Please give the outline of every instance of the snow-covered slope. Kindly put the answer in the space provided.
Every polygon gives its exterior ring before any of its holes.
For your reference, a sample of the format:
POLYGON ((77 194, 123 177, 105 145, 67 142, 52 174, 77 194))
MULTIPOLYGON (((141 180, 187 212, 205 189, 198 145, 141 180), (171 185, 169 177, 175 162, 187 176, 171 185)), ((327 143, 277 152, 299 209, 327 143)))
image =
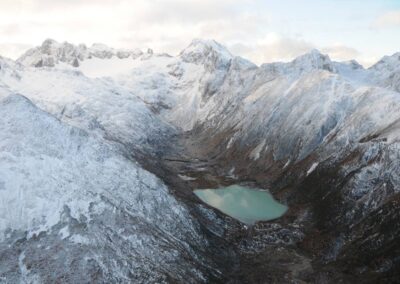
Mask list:
POLYGON ((23 68, 30 74, 37 74, 44 77, 44 81, 52 82, 46 76, 55 77, 54 72, 65 73, 72 69, 71 74, 80 74, 76 71, 82 72, 85 77, 94 78, 100 78, 117 88, 124 87, 139 97, 157 111, 168 110, 162 114, 168 121, 186 130, 191 129, 196 121, 208 114, 208 109, 203 107, 205 102, 216 92, 223 81, 228 70, 243 70, 257 68, 254 64, 242 58, 235 57, 223 46, 213 40, 195 40, 175 58, 164 54, 154 54, 151 50, 138 57, 119 58, 111 56, 99 56, 95 58, 86 55, 87 53, 79 51, 81 47, 65 43, 61 44, 51 40, 46 40, 41 47, 32 49, 16 61, 26 66, 34 66, 28 62, 35 61, 42 56, 47 56, 49 47, 51 56, 57 58, 52 65, 56 68, 23 68), (78 57, 81 62, 79 66, 73 67, 67 64, 70 60, 61 60, 65 50, 72 50, 71 54, 78 57))
MULTIPOLYGON (((254 64, 240 57, 235 57, 224 47, 214 41, 200 40, 193 40, 191 44, 176 57, 164 58, 153 57, 137 66, 129 73, 125 75, 117 76, 114 78, 119 84, 136 91, 139 96, 162 111, 161 115, 168 121, 177 126, 185 130, 190 130, 198 122, 203 120, 210 114, 211 108, 208 104, 212 97, 217 93, 224 82, 227 74, 231 71, 238 74, 242 72, 243 79, 248 70, 253 70, 257 68, 254 64)), ((239 77, 234 80, 241 80, 239 77)))
MULTIPOLYGON (((293 62, 295 66, 282 66, 281 69, 294 71, 281 75, 276 73, 268 68, 254 72, 248 79, 248 85, 242 100, 234 104, 235 109, 229 116, 219 115, 206 117, 210 128, 218 127, 222 130, 231 129, 237 133, 238 141, 249 143, 253 139, 265 138, 269 148, 264 154, 272 153, 276 160, 287 159, 294 161, 303 159, 322 144, 328 142, 330 137, 335 137, 335 147, 342 148, 349 144, 354 143, 373 132, 388 126, 399 118, 400 96, 396 93, 386 89, 359 83, 355 84, 342 75, 317 66, 304 73, 298 73, 297 62, 293 62)), ((224 103, 227 108, 229 103, 225 99, 240 86, 231 84, 228 78, 227 83, 221 86, 221 94, 217 94, 212 100, 218 101, 210 105, 220 108, 224 103)), ((217 109, 213 109, 210 113, 222 113, 217 109)), ((308 66, 300 69, 305 70, 308 66)))
POLYGON ((174 132, 173 127, 164 122, 154 114, 146 104, 134 91, 117 84, 112 80, 105 78, 94 79, 87 77, 78 70, 72 70, 68 68, 35 68, 25 67, 10 63, 9 67, 3 69, 3 74, 0 80, 14 92, 22 94, 32 100, 36 105, 52 114, 59 119, 75 126, 112 140, 122 143, 128 148, 143 149, 149 146, 150 141, 162 140, 165 135, 174 132))
POLYGON ((81 282, 131 282, 134 278, 138 282, 190 281, 201 282, 209 271, 201 270, 206 265, 202 252, 207 246, 196 223, 184 206, 176 201, 162 181, 140 167, 132 157, 144 152, 148 158, 161 150, 169 136, 176 132, 175 128, 162 120, 145 102, 132 91, 108 78, 93 79, 61 63, 54 67, 30 67, 2 58, 0 62, 0 172, 0 276, 11 283, 22 282, 34 282, 45 283, 63 281, 74 283, 81 282))
MULTIPOLYGON (((80 114, 80 109, 86 110, 104 125, 107 132, 128 144, 134 137, 129 135, 128 127, 120 127, 134 120, 128 115, 122 115, 122 121, 113 117, 117 112, 120 117, 121 108, 107 108, 110 101, 125 109, 125 98, 140 98, 156 115, 150 125, 171 124, 184 130, 191 130, 198 125, 212 136, 221 133, 226 133, 224 142, 226 149, 245 148, 255 160, 272 156, 274 160, 289 165, 303 160, 321 149, 318 153, 321 159, 356 146, 359 141, 383 132, 388 143, 396 142, 399 138, 394 126, 399 118, 399 97, 396 90, 397 55, 383 58, 379 63, 367 70, 354 61, 340 63, 331 61, 329 57, 314 50, 287 63, 265 64, 259 67, 242 58, 233 56, 226 48, 212 40, 195 40, 176 57, 150 56, 127 60, 133 61, 132 69, 107 78, 90 79, 59 64, 54 69, 38 68, 28 68, 20 74, 17 83, 6 82, 17 90, 27 95, 47 109, 56 102, 59 108, 50 112, 56 114, 72 112, 74 122, 88 123, 88 118, 77 119, 74 114, 80 114), (66 90, 75 94, 59 98, 47 95, 45 103, 40 103, 45 93, 62 92, 66 90), (66 100, 70 101, 77 93, 87 101, 77 98, 65 105, 66 100), (76 87, 65 86, 61 83, 73 81, 76 87), (39 82, 37 89, 31 82, 39 82), (124 134, 114 133, 123 129, 124 134)), ((146 107, 137 117, 145 117, 146 107)), ((134 128, 139 129, 145 122, 141 121, 134 128)), ((128 109, 131 114, 138 112, 128 109)))
MULTIPOLYGON (((56 68, 28 68, 19 75, 18 83, 7 83, 23 93, 40 103, 44 94, 60 86, 60 92, 71 89, 59 83, 68 81, 81 82, 71 92, 85 95, 87 102, 77 98, 73 103, 74 107, 65 106, 65 96, 61 96, 64 102, 57 102, 58 98, 47 96, 43 108, 48 109, 55 101, 59 106, 57 111, 49 111, 56 114, 72 108, 87 109, 103 124, 110 126, 105 130, 128 144, 134 137, 127 135, 129 127, 120 127, 126 125, 112 116, 122 111, 118 108, 108 109, 108 102, 120 102, 122 97, 139 98, 154 112, 148 117, 155 117, 151 125, 164 125, 160 131, 166 130, 169 123, 185 131, 200 128, 207 137, 223 137, 219 145, 224 144, 226 154, 242 148, 243 154, 255 161, 273 157, 273 161, 286 166, 300 162, 310 156, 319 156, 318 161, 325 159, 334 153, 338 155, 356 147, 361 140, 377 135, 391 144, 399 140, 397 128, 393 126, 399 118, 399 96, 396 92, 395 81, 387 82, 388 78, 395 78, 397 67, 397 55, 384 58, 372 68, 366 69, 354 61, 340 63, 331 61, 329 57, 314 50, 287 63, 264 64, 259 67, 242 58, 233 56, 226 48, 212 40, 193 40, 191 44, 175 57, 157 56, 135 59, 131 69, 125 73, 105 78, 90 79, 59 64, 56 68), (118 90, 119 96, 109 95, 113 91, 103 92, 98 88, 118 90), (36 91, 31 81, 40 82, 36 91), (93 110, 94 104, 103 106, 93 110), (109 112, 107 119, 102 117, 109 112), (103 96, 105 101, 98 102, 103 96), (71 79, 75 75, 79 80, 71 79), (24 84, 29 89, 23 90, 24 84), (124 134, 116 133, 123 130, 124 134)), ((146 122, 142 121, 133 128, 138 129, 146 122)), ((133 121, 127 114, 122 121, 133 121)), ((80 120, 84 124, 91 120, 84 117, 80 120)), ((305 174, 314 161, 310 161, 307 169, 303 169, 305 174)), ((138 117, 145 117, 143 110, 138 117)), ((72 113, 81 113, 75 109, 72 113)))
POLYGON ((400 51, 390 56, 385 56, 379 61, 374 65, 368 69, 371 74, 369 79, 376 84, 386 88, 389 88, 395 91, 400 92, 400 51))
POLYGON ((12 94, 2 88, 0 94, 0 194, 0 275, 10 283, 45 283, 61 281, 71 282, 127 282, 134 278, 138 281, 162 282, 167 279, 201 281, 202 273, 196 267, 199 252, 204 244, 196 226, 186 209, 171 196, 162 181, 143 169, 133 160, 126 157, 124 149, 117 144, 92 135, 84 130, 69 126, 47 113, 39 109, 24 96, 12 94), (182 262, 183 254, 188 261, 182 262), (197 253, 192 249, 197 246, 197 253))

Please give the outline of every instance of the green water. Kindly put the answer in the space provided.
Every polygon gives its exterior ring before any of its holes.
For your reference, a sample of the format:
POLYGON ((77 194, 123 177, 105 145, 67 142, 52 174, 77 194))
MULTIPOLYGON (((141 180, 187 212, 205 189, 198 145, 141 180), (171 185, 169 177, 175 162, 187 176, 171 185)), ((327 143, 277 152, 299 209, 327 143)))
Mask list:
POLYGON ((220 210, 222 212, 246 224, 253 224, 258 221, 265 221, 275 219, 281 217, 287 210, 287 206, 281 204, 274 199, 271 194, 265 191, 249 188, 237 185, 232 185, 227 187, 218 189, 213 189, 195 190, 194 193, 203 201, 209 205, 220 210))

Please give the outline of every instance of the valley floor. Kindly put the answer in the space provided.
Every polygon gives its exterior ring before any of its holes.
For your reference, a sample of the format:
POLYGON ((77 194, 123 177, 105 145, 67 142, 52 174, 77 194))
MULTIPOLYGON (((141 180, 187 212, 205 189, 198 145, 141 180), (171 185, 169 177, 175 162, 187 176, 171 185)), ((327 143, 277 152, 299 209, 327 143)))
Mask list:
MULTIPOLYGON (((324 236, 319 236, 317 229, 313 228, 313 220, 307 217, 299 218, 299 214, 303 214, 309 208, 293 203, 289 203, 290 209, 281 219, 257 223, 253 226, 247 226, 234 219, 203 203, 193 194, 193 190, 205 188, 216 188, 234 184, 240 184, 257 187, 263 187, 259 182, 246 176, 235 176, 223 170, 224 166, 219 163, 218 159, 207 154, 208 150, 207 145, 199 143, 198 137, 190 131, 170 138, 170 146, 162 151, 154 160, 147 157, 136 157, 144 168, 154 173, 167 184, 174 196, 190 208, 192 216, 200 222, 203 231, 211 244, 209 257, 215 261, 219 274, 215 278, 211 278, 211 282, 234 283, 351 283, 361 279, 352 273, 346 273, 334 264, 322 261, 319 256, 321 252, 321 247, 317 248, 308 244, 310 242, 317 243, 325 241, 324 236)), ((374 282, 373 279, 366 278, 362 282, 374 282)), ((278 191, 274 196, 282 200, 278 191)))

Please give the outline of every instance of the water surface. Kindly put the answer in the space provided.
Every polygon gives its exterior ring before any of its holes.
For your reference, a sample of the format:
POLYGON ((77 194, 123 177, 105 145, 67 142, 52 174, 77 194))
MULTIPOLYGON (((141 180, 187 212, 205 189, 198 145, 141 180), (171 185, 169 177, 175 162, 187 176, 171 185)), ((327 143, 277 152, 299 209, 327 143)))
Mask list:
POLYGON ((287 206, 281 204, 274 199, 270 193, 257 189, 245 187, 238 185, 232 185, 224 188, 214 189, 208 189, 194 190, 194 193, 203 201, 209 205, 220 210, 222 212, 246 224, 253 224, 258 221, 265 221, 275 219, 281 217, 287 210, 287 206))

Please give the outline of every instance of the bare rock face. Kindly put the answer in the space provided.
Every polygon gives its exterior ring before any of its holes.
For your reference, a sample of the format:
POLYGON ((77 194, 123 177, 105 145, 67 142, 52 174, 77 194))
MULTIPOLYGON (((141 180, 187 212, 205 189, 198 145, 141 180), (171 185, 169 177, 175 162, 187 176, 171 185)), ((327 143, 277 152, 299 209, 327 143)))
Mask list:
POLYGON ((75 58, 72 64, 73 67, 79 67, 79 61, 75 58))

